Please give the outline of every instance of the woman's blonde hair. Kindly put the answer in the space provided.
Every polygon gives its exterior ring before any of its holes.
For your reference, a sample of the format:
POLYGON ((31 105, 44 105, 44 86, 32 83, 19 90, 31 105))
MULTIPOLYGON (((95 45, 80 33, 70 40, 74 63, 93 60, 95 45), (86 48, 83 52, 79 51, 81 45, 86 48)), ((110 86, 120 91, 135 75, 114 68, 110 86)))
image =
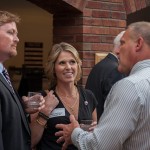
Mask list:
POLYGON ((45 73, 47 77, 49 80, 50 84, 50 88, 54 87, 55 85, 56 87, 57 81, 57 80, 54 69, 55 63, 58 57, 62 51, 66 51, 72 53, 72 54, 74 57, 77 63, 78 67, 77 75, 75 80, 75 84, 77 84, 77 81, 79 81, 81 77, 82 72, 81 69, 81 59, 80 59, 78 51, 71 45, 67 43, 63 42, 62 42, 58 44, 55 44, 52 48, 51 52, 49 53, 47 61, 45 65, 45 73))

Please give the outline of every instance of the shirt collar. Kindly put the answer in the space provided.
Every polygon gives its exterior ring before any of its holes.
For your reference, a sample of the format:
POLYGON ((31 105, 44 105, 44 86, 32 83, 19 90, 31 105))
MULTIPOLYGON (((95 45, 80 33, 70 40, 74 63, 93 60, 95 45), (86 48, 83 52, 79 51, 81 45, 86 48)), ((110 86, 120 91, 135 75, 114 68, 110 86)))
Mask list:
POLYGON ((130 75, 133 74, 138 71, 146 68, 150 68, 150 59, 148 59, 146 60, 140 61, 135 64, 132 69, 130 73, 130 75))
POLYGON ((3 65, 4 64, 0 63, 0 73, 2 73, 3 69, 3 65))

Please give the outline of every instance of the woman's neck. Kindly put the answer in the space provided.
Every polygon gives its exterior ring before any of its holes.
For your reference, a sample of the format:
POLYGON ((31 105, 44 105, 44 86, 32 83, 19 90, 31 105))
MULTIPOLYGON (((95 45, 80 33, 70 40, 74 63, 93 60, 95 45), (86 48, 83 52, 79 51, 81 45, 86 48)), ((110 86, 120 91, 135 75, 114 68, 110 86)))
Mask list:
POLYGON ((77 88, 74 84, 66 86, 60 84, 56 86, 56 92, 60 94, 58 95, 60 95, 64 97, 75 97, 77 92, 77 88))

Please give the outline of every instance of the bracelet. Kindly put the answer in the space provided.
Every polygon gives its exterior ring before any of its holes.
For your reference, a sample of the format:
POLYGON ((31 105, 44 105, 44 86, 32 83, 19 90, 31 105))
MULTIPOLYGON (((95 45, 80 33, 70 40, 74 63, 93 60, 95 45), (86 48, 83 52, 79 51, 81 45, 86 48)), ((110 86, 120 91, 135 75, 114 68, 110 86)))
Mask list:
POLYGON ((47 121, 48 121, 49 117, 43 113, 41 112, 39 112, 38 115, 39 116, 47 121))
POLYGON ((37 123, 45 128, 45 126, 46 126, 44 122, 43 122, 38 119, 36 119, 36 121, 37 123))

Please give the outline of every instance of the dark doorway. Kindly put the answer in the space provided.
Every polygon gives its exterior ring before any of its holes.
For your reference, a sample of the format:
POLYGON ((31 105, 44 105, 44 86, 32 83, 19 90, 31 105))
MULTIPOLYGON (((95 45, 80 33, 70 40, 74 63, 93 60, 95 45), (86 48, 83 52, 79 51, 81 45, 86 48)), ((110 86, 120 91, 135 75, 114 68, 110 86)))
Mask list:
POLYGON ((131 23, 139 21, 146 21, 150 22, 150 15, 149 17, 150 11, 150 6, 148 7, 147 7, 138 11, 135 12, 128 15, 127 16, 127 25, 129 25, 131 23))

